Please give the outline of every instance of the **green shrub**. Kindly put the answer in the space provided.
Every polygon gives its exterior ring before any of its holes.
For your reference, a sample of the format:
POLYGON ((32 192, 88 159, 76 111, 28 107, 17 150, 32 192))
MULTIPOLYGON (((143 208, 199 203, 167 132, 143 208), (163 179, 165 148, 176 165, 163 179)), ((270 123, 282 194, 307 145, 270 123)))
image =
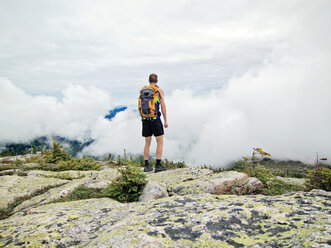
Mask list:
POLYGON ((303 191, 305 188, 303 186, 287 183, 281 180, 274 178, 273 178, 265 183, 264 184, 264 188, 256 190, 256 193, 258 193, 266 195, 278 195, 286 193, 293 191, 303 191))
POLYGON ((47 151, 44 151, 43 153, 45 160, 46 163, 56 163, 62 161, 67 161, 71 159, 72 158, 71 155, 66 152, 65 151, 60 143, 55 142, 55 140, 53 137, 52 149, 47 151))
POLYGON ((287 177, 302 178, 306 178, 308 169, 311 169, 311 165, 305 164, 299 161, 293 161, 289 160, 285 161, 272 160, 268 160, 262 159, 261 164, 272 171, 275 176, 287 177))
POLYGON ((81 158, 77 158, 73 157, 64 150, 62 146, 53 139, 53 146, 51 150, 47 150, 42 152, 42 156, 38 157, 34 157, 26 160, 27 163, 37 163, 40 165, 40 169, 47 170, 55 171, 76 170, 84 170, 82 171, 91 170, 100 170, 100 165, 92 158, 87 158, 85 157, 81 158))
POLYGON ((184 161, 182 162, 176 162, 170 161, 166 159, 163 161, 161 161, 162 165, 166 168, 171 169, 184 168, 188 167, 187 166, 184 161))
POLYGON ((258 179, 266 186, 272 181, 275 177, 270 170, 269 170, 263 166, 259 165, 252 166, 252 165, 244 161, 238 161, 232 169, 236 171, 245 173, 249 176, 251 177, 255 177, 258 179))
POLYGON ((42 165, 46 163, 46 159, 44 155, 44 151, 41 156, 38 156, 25 159, 25 161, 23 162, 28 163, 35 163, 40 164, 42 165))
POLYGON ((261 148, 255 148, 252 157, 244 157, 244 160, 236 162, 232 168, 232 170, 245 173, 250 177, 254 177, 258 179, 263 183, 264 187, 261 189, 256 190, 256 193, 260 193, 266 195, 275 195, 282 194, 293 191, 299 191, 304 190, 303 186, 291 184, 278 179, 273 174, 271 170, 261 165, 261 159, 255 156, 257 152, 261 157, 265 159, 264 156, 270 156, 270 154, 263 152, 261 148))
POLYGON ((141 194, 147 181, 146 180, 146 175, 142 172, 140 167, 133 165, 128 165, 124 168, 118 169, 121 175, 113 181, 110 185, 105 188, 104 195, 119 201, 120 202, 129 202, 138 201, 139 197, 141 194))
POLYGON ((73 157, 69 160, 65 161, 61 161, 53 165, 49 166, 48 167, 49 170, 56 171, 75 170, 80 170, 84 171, 91 170, 99 170, 100 168, 100 164, 99 164, 92 158, 85 158, 87 157, 79 158, 73 158, 73 157))
POLYGON ((325 167, 323 168, 316 168, 308 171, 308 174, 306 178, 306 186, 307 190, 316 189, 322 189, 327 191, 331 191, 331 168, 325 167))

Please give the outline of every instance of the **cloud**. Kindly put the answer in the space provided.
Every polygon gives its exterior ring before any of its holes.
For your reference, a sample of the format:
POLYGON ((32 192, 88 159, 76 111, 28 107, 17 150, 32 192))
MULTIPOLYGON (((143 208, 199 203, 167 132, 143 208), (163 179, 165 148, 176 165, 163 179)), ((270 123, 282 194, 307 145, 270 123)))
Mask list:
POLYGON ((89 155, 94 155, 98 156, 107 155, 108 153, 117 154, 123 154, 124 148, 127 153, 136 154, 141 154, 143 148, 143 144, 144 140, 141 136, 141 121, 138 115, 137 111, 130 109, 123 112, 118 113, 112 121, 110 121, 102 117, 98 118, 94 124, 91 128, 91 136, 95 141, 82 152, 89 155))
POLYGON ((135 96, 141 82, 145 82, 150 71, 159 73, 167 91, 172 91, 178 88, 199 86, 208 89, 222 86, 234 75, 241 75, 251 68, 260 65, 269 54, 274 45, 287 39, 288 34, 296 24, 295 18, 301 15, 295 10, 304 4, 308 9, 307 3, 282 1, 270 4, 259 1, 224 1, 210 0, 205 2, 193 1, 152 1, 148 0, 124 2, 116 1, 73 1, 46 3, 41 0, 17 4, 14 0, 1 3, 0 30, 0 75, 11 80, 19 87, 34 95, 60 95, 62 89, 77 83, 83 86, 95 85, 113 92, 113 99, 124 105, 135 96))
POLYGON ((94 123, 96 118, 103 115, 112 106, 110 95, 100 89, 94 87, 84 88, 78 85, 74 85, 63 90, 63 99, 60 101, 54 97, 46 96, 32 96, 26 93, 6 79, 0 77, 0 104, 1 108, 0 127, 1 131, 0 136, 1 143, 10 142, 25 142, 39 136, 53 134, 64 136, 73 139, 84 139, 84 137, 89 135, 91 125, 94 123))
POLYGON ((277 158, 286 158, 312 162, 317 151, 321 156, 330 157, 329 142, 331 137, 329 108, 331 104, 329 94, 330 90, 331 36, 328 25, 331 21, 329 13, 330 1, 278 1, 273 3, 260 1, 208 1, 202 4, 196 1, 169 1, 158 7, 155 1, 133 1, 126 3, 103 1, 91 5, 89 1, 54 4, 51 9, 39 1, 14 8, 11 2, 1 6, 9 8, 1 18, 0 74, 12 81, 0 79, 0 105, 2 109, 0 120, 0 141, 24 141, 39 135, 54 133, 71 138, 92 138, 96 141, 83 152, 90 154, 122 153, 124 149, 132 153, 141 153, 143 146, 140 120, 134 106, 120 113, 110 122, 104 119, 104 115, 118 103, 135 106, 139 91, 149 72, 158 72, 160 86, 165 90, 169 117, 169 127, 166 131, 164 157, 177 160, 185 160, 193 166, 208 164, 219 167, 250 153, 253 147, 261 147, 277 158), (61 90, 62 100, 50 97, 61 90), (29 18, 32 13, 36 14, 34 18, 29 18))
MULTIPOLYGON (((166 131, 164 157, 177 160, 184 160, 193 166, 199 166, 205 164, 210 164, 216 167, 224 167, 229 163, 251 153, 253 147, 261 147, 272 154, 274 158, 287 159, 296 159, 305 162, 313 163, 317 152, 323 157, 331 157, 329 146, 331 135, 330 127, 331 123, 330 111, 331 101, 329 95, 331 89, 329 69, 331 62, 330 44, 331 40, 327 25, 331 20, 323 7, 327 2, 320 1, 311 8, 307 8, 310 4, 306 2, 301 6, 297 6, 301 11, 299 15, 289 23, 293 25, 285 40, 274 45, 270 54, 266 56, 263 63, 241 74, 232 76, 224 87, 204 94, 195 89, 179 89, 166 96, 169 119, 169 127, 166 131), (319 16, 314 15, 319 8, 319 16)), ((130 126, 128 130, 136 130, 128 136, 133 137, 137 132, 137 116, 127 114, 129 119, 125 124, 130 126)), ((112 136, 114 140, 119 141, 122 133, 112 136)), ((136 137, 131 140, 143 148, 136 137)), ((90 151, 98 151, 92 146, 86 149, 90 151)), ((120 147, 124 147, 130 141, 124 141, 120 147)), ((102 146, 107 146, 105 141, 102 146)), ((138 149, 134 146, 133 151, 138 149)))
MULTIPOLYGON (((166 96, 169 120, 169 127, 166 131, 164 157, 176 160, 184 160, 193 166, 199 166, 205 164, 210 164, 216 167, 224 167, 229 163, 251 153, 253 147, 261 147, 276 158, 283 159, 292 159, 312 163, 315 158, 315 152, 319 152, 320 156, 331 157, 329 147, 331 118, 328 114, 331 103, 329 95, 331 88, 329 81, 329 71, 330 57, 317 55, 313 57, 296 56, 296 49, 293 54, 290 49, 280 50, 275 55, 270 61, 257 71, 249 72, 240 77, 231 79, 225 88, 201 95, 192 90, 177 90, 170 95, 166 96), (284 56, 278 56, 282 52, 284 56)), ((140 153, 143 146, 140 135, 141 129, 137 113, 132 110, 121 113, 110 124, 103 119, 99 119, 91 134, 97 141, 85 150, 91 154, 96 153, 100 155, 109 151, 121 153, 124 148, 133 153, 140 153)))
MULTIPOLYGON (((179 89, 165 96, 168 110, 169 127, 166 131, 164 157, 174 160, 183 160, 194 166, 208 164, 218 167, 225 167, 228 163, 251 153, 253 147, 261 147, 276 158, 289 159, 296 159, 306 162, 313 162, 317 151, 321 156, 330 157, 329 147, 331 118, 328 114, 331 103, 329 96, 331 88, 329 81, 329 70, 330 58, 328 54, 311 56, 297 56, 297 50, 280 47, 262 67, 230 80, 226 87, 203 94, 191 89, 179 89)), ((83 153, 91 155, 121 154, 125 148, 128 153, 141 154, 143 147, 140 118, 135 108, 118 113, 111 122, 103 117, 113 105, 109 93, 95 87, 85 88, 76 85, 63 90, 63 100, 59 101, 55 97, 43 96, 30 96, 7 80, 3 79, 0 82, 0 103, 3 108, 0 123, 2 141, 24 141, 40 135, 54 133, 70 138, 91 138, 96 141, 86 148, 83 153)), ((155 142, 151 150, 155 150, 155 142)))

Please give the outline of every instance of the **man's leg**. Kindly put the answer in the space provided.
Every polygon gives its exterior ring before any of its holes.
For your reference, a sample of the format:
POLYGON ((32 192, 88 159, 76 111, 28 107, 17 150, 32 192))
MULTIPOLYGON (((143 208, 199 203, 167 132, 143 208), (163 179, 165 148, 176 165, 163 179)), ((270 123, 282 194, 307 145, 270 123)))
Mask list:
POLYGON ((156 161, 155 172, 159 172, 168 170, 161 165, 161 160, 163 148, 163 135, 162 135, 154 137, 156 138, 157 145, 156 152, 156 161))
POLYGON ((144 168, 144 172, 148 172, 153 170, 153 169, 150 165, 148 161, 149 159, 149 153, 150 147, 152 136, 148 136, 150 137, 145 137, 145 141, 144 154, 145 165, 144 168))
POLYGON ((149 153, 152 137, 153 136, 148 136, 150 137, 145 137, 145 141, 144 154, 144 160, 148 160, 149 158, 149 153))
POLYGON ((154 137, 156 138, 157 145, 156 152, 156 158, 157 160, 161 160, 163 149, 163 135, 158 136, 154 137))

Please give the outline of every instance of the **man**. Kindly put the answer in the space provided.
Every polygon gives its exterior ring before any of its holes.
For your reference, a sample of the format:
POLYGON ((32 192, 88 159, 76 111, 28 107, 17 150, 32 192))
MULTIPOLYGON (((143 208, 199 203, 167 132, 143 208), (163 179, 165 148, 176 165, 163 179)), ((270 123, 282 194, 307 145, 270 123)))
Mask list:
MULTIPOLYGON (((146 172, 154 170, 149 163, 149 153, 152 136, 153 135, 155 136, 157 144, 156 153, 156 158, 155 173, 167 170, 161 164, 161 160, 163 148, 163 142, 164 132, 163 125, 161 119, 161 114, 159 110, 161 104, 161 111, 163 116, 164 122, 164 127, 166 128, 168 127, 166 107, 164 97, 164 91, 157 86, 158 78, 156 74, 149 74, 149 86, 143 88, 141 92, 142 95, 143 89, 147 89, 146 95, 148 95, 148 91, 152 92, 153 100, 153 110, 151 113, 150 109, 151 108, 147 109, 148 113, 147 115, 142 115, 142 136, 145 137, 144 158, 145 162, 144 171, 146 172), (153 111, 153 117, 148 117, 151 116, 153 111)), ((141 114, 142 110, 141 112, 142 105, 149 106, 145 100, 145 105, 140 103, 139 108, 141 114)), ((140 97, 140 101, 143 101, 142 98, 140 97)))

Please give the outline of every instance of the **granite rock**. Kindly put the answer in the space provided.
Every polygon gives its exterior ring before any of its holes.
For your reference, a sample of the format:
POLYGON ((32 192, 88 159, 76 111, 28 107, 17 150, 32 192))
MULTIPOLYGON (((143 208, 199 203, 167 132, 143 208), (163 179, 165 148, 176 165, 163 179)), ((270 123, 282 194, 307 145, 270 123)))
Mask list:
POLYGON ((248 195, 248 196, 202 194, 180 195, 145 202, 122 204, 108 198, 93 199, 49 204, 36 207, 23 212, 19 212, 9 218, 0 221, 0 246, 13 247, 157 247, 329 247, 331 243, 331 196, 330 192, 320 191, 296 192, 279 196, 248 195))
POLYGON ((0 209, 4 209, 7 208, 8 204, 12 203, 19 197, 25 197, 31 195, 40 190, 44 188, 60 186, 69 182, 70 181, 53 178, 48 178, 33 176, 26 176, 9 175, 5 176, 0 176, 0 199, 1 197, 0 205, 0 209))
POLYGON ((147 184, 144 188, 142 195, 141 195, 139 200, 143 202, 161 198, 168 197, 168 193, 167 193, 165 185, 161 183, 158 183, 151 181, 147 183, 147 184))

